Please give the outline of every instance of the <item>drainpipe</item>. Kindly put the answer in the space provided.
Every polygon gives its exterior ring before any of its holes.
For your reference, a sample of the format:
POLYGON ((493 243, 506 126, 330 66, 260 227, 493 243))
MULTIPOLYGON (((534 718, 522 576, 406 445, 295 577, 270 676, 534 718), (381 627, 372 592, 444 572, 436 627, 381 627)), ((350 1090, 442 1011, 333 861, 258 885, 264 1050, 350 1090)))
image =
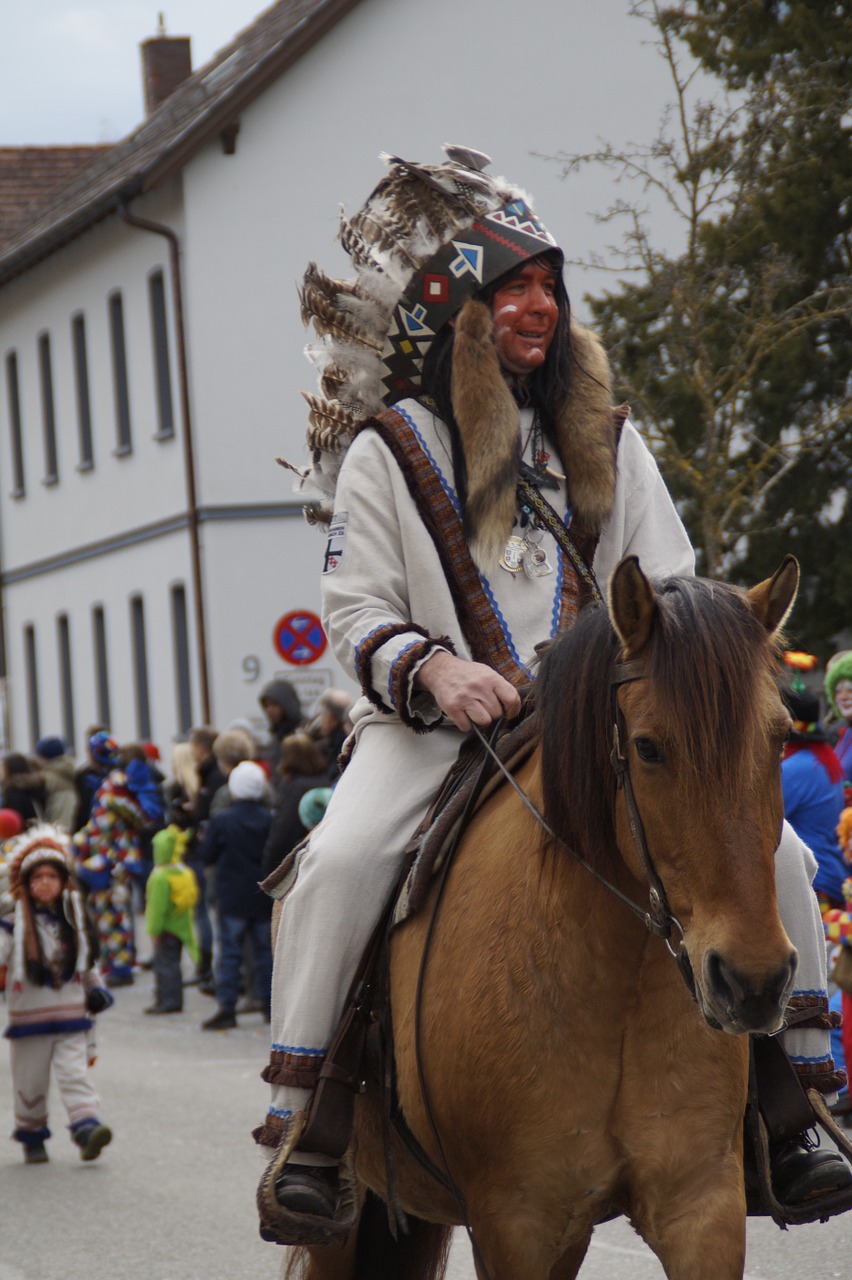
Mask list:
POLYGON ((189 390, 179 244, 176 233, 166 225, 132 215, 125 204, 119 204, 119 214, 129 226, 165 237, 169 244, 173 301, 175 316, 181 407, 183 426, 183 445, 186 485, 186 497, 191 559, 202 721, 205 725, 211 723, 211 712, 208 669, 208 661, 198 513, 189 390))

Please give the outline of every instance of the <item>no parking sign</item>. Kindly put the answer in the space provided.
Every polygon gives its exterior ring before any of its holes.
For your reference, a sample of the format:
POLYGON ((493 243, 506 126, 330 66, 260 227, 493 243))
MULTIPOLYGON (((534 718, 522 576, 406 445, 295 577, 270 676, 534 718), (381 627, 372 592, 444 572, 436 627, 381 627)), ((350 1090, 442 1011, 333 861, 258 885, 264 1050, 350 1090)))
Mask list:
POLYGON ((296 610, 286 614, 276 623, 273 634, 273 639, 276 650, 286 662, 298 666, 304 666, 315 662, 321 657, 327 646, 327 640, 318 615, 306 610, 296 610))

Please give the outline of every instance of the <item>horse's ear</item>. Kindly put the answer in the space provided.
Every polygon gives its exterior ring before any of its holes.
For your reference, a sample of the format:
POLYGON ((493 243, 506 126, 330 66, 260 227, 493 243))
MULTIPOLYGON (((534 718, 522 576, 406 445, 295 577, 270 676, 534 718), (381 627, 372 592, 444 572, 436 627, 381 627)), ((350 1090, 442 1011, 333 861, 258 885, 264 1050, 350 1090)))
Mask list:
POLYGON ((747 594, 751 608, 769 633, 773 634, 781 628, 793 607, 798 589, 800 572, 798 561, 793 556, 788 554, 775 574, 749 590, 747 594))
POLYGON ((637 656, 648 642, 653 628, 657 607, 652 587, 640 568, 637 556, 631 555, 622 559, 613 571, 608 584, 608 607, 611 620, 629 658, 637 656))

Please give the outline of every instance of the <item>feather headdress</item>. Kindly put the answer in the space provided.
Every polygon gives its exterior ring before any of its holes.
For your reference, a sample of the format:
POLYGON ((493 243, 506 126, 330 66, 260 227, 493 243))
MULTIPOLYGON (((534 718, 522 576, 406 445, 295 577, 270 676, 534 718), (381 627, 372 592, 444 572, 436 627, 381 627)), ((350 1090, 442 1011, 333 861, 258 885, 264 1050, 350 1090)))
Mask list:
POLYGON ((76 951, 75 972, 81 976, 91 967, 92 958, 85 918, 85 910, 80 893, 71 883, 72 856, 70 839, 64 829, 52 823, 41 823, 29 827, 7 845, 9 890, 15 902, 14 939, 12 974, 13 989, 20 989, 27 966, 41 963, 41 957, 31 898, 28 891, 28 879, 36 867, 48 863, 57 867, 63 875, 65 881, 61 896, 61 909, 75 936, 76 951))
POLYGON ((312 324, 318 340, 306 352, 319 369, 319 394, 305 394, 309 409, 308 445, 312 465, 306 469, 293 468, 301 477, 300 489, 314 505, 305 512, 312 523, 328 523, 339 467, 358 423, 419 389, 424 358, 439 331, 470 297, 526 259, 546 252, 562 254, 551 235, 534 214, 530 198, 519 188, 484 172, 490 157, 472 149, 446 145, 446 162, 432 165, 410 162, 396 156, 381 156, 390 168, 358 213, 341 221, 340 241, 353 262, 356 278, 345 282, 327 276, 310 262, 299 291, 303 323, 312 324))

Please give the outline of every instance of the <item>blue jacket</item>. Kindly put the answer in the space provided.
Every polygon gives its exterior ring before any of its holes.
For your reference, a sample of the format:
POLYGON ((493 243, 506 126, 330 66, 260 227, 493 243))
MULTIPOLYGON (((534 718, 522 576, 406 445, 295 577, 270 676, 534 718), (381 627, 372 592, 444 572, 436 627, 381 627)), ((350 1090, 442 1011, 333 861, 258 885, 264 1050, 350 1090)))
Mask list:
POLYGON ((272 813, 258 801, 239 799, 210 819, 198 850, 198 859, 206 865, 216 865, 216 905, 219 914, 248 920, 260 920, 271 918, 272 901, 259 887, 262 857, 272 819, 272 813))
POLYGON ((850 874, 850 867, 844 862, 838 843, 836 828, 843 805, 844 781, 832 783, 823 763, 806 747, 782 761, 782 782, 785 816, 801 839, 810 847, 819 864, 813 885, 816 890, 843 904, 842 883, 850 874))

